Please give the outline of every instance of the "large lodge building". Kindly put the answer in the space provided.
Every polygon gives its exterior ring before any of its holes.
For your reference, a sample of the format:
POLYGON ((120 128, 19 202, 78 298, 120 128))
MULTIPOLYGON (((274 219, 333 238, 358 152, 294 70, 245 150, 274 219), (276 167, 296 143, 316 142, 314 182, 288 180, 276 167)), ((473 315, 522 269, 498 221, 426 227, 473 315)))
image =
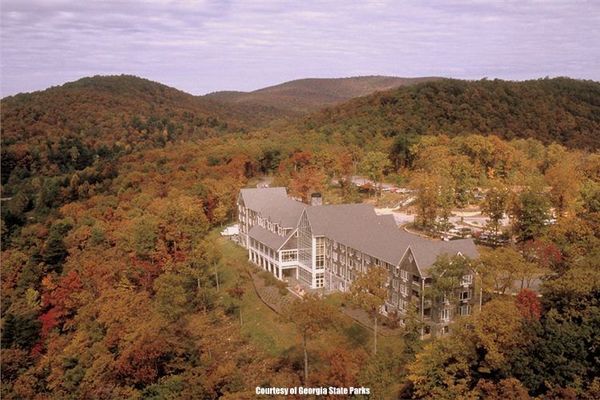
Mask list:
POLYGON ((242 189, 238 198, 238 209, 240 233, 240 242, 248 251, 250 261, 281 279, 292 278, 312 289, 322 289, 330 291, 347 291, 358 274, 365 272, 372 266, 383 266, 389 273, 389 295, 383 311, 388 314, 395 312, 401 317, 406 313, 410 302, 416 304, 418 312, 426 326, 424 333, 442 334, 448 331, 448 325, 456 315, 468 315, 479 300, 474 288, 473 275, 464 275, 462 285, 456 289, 457 302, 434 304, 425 298, 424 291, 431 281, 428 271, 440 255, 462 255, 473 258, 477 256, 477 250, 472 239, 445 241, 422 238, 399 229, 392 215, 377 215, 371 205, 363 204, 322 205, 320 196, 313 196, 310 205, 291 199, 283 187, 242 189))

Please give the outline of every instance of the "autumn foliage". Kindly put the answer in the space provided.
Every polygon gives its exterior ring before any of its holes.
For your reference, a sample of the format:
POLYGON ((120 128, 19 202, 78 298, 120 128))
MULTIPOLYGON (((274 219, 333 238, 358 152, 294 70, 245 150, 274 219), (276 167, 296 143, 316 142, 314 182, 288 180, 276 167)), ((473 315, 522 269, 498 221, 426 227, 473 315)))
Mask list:
MULTIPOLYGON (((86 78, 54 89, 2 99, 2 153, 1 396, 6 399, 253 398, 256 385, 297 386, 307 381, 313 385, 370 386, 379 398, 462 398, 598 398, 597 351, 600 238, 600 157, 591 150, 598 148, 598 83, 560 79, 521 82, 439 80, 376 94, 294 120, 271 120, 281 113, 256 105, 225 105, 131 76, 86 78), (312 192, 322 192, 325 203, 379 201, 380 184, 366 194, 351 184, 354 174, 415 189, 405 198, 421 229, 433 232, 446 222, 455 208, 480 206, 494 222, 485 229, 507 236, 505 245, 486 248, 472 264, 483 298, 482 309, 454 324, 449 335, 427 342, 419 341, 419 314, 411 308, 405 331, 392 336, 377 335, 381 320, 378 313, 387 297, 385 271, 361 276, 345 301, 365 310, 370 328, 338 320, 338 308, 315 296, 295 304, 284 325, 293 344, 277 351, 247 327, 257 307, 244 308, 244 301, 254 295, 251 284, 223 259, 222 244, 214 234, 235 219, 238 190, 264 181, 287 187, 292 195, 307 202, 312 192), (509 228, 498 222, 507 217, 509 228)), ((437 284, 461 278, 462 274, 435 275, 437 284)))

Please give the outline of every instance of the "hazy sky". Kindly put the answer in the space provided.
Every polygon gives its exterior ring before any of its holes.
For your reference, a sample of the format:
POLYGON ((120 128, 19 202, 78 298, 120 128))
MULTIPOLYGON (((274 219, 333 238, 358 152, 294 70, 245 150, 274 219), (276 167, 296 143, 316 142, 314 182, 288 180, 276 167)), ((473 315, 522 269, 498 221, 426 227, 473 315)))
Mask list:
POLYGON ((550 76, 564 76, 600 80, 600 0, 590 1, 537 0, 495 1, 471 0, 346 1, 197 0, 1 0, 1 96, 40 89, 96 74, 133 74, 161 82, 195 94, 227 89, 250 90, 301 77, 336 77, 379 74, 411 77, 432 75, 474 79, 485 77, 517 80, 550 76))

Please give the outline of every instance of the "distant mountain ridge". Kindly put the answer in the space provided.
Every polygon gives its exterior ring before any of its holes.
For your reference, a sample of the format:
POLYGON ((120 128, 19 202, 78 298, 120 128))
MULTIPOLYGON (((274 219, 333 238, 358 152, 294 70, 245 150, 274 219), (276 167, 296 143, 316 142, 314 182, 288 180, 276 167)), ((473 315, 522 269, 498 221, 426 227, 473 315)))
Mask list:
POLYGON ((317 110, 324 107, 339 104, 354 98, 368 95, 378 91, 383 91, 403 86, 407 86, 429 81, 438 80, 443 78, 433 77, 407 78, 388 76, 360 76, 358 77, 336 78, 313 78, 299 79, 249 92, 233 91, 221 91, 208 94, 203 97, 230 104, 259 105, 280 110, 285 113, 298 114, 317 110))
POLYGON ((560 77, 523 81, 488 80, 470 81, 451 79, 441 79, 393 89, 350 100, 342 104, 320 110, 304 118, 297 128, 300 132, 312 129, 328 132, 342 132, 346 135, 353 135, 364 140, 372 135, 395 137, 406 135, 444 134, 451 136, 466 134, 495 134, 505 139, 524 138, 538 139, 544 143, 557 142, 566 146, 600 150, 600 82, 560 77))
POLYGON ((96 148, 102 144, 136 147, 161 146, 167 142, 201 138, 228 132, 248 132, 278 120, 275 130, 338 132, 367 140, 372 134, 393 137, 402 135, 445 134, 452 136, 473 133, 498 135, 506 139, 519 138, 535 138, 545 143, 556 142, 572 147, 600 150, 600 83, 566 78, 543 79, 517 82, 497 80, 468 81, 442 78, 402 78, 378 76, 331 79, 301 79, 249 92, 225 91, 202 96, 195 96, 159 83, 130 75, 89 77, 37 92, 20 94, 2 99, 2 142, 4 146, 20 143, 40 145, 46 141, 57 142, 63 135, 76 136, 85 144, 96 148))
POLYGON ((86 119, 95 119, 94 114, 110 111, 117 115, 125 113, 130 114, 148 115, 166 112, 174 115, 183 112, 193 115, 226 121, 230 124, 247 127, 274 117, 272 110, 262 106, 247 105, 240 107, 220 102, 201 96, 196 96, 158 82, 131 75, 98 76, 84 78, 40 91, 9 96, 2 99, 3 108, 2 113, 3 118, 12 114, 15 108, 26 106, 25 109, 40 105, 40 115, 35 119, 35 123, 43 116, 51 113, 58 114, 71 114, 83 109, 87 111, 86 119))

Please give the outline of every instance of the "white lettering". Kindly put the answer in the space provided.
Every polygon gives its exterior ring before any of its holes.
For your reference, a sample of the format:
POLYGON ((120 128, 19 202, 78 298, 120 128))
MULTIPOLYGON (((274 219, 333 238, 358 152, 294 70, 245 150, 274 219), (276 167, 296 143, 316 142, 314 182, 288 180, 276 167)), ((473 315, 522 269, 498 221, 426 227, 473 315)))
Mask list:
POLYGON ((255 394, 260 395, 288 395, 289 393, 289 388, 279 387, 256 387, 255 390, 255 394))
POLYGON ((349 394, 349 389, 346 387, 329 387, 328 390, 329 394, 334 395, 345 395, 349 394))
POLYGON ((327 388, 323 387, 316 387, 318 388, 312 387, 299 387, 298 394, 303 395, 314 395, 318 396, 327 394, 327 388))
POLYGON ((360 387, 361 388, 350 387, 350 394, 357 395, 369 395, 370 393, 370 388, 360 387))

